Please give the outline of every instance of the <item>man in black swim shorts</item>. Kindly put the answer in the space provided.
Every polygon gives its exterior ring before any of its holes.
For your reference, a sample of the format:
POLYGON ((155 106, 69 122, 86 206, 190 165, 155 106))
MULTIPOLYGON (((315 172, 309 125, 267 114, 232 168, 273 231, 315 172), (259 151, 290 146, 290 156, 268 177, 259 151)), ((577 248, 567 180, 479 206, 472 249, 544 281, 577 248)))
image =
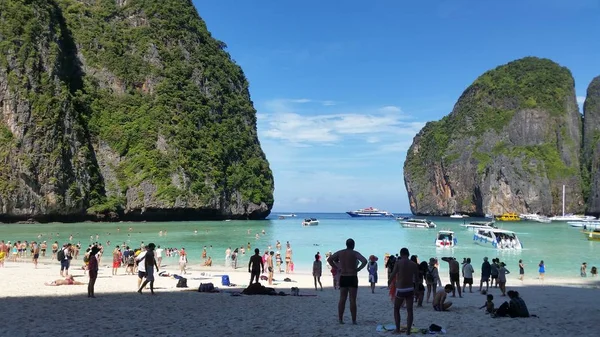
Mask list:
POLYGON ((339 323, 344 325, 343 316, 348 295, 350 293, 350 310, 353 324, 356 324, 356 315, 357 313, 356 300, 358 288, 358 280, 357 273, 367 265, 367 259, 358 252, 354 250, 355 244, 354 239, 347 239, 346 244, 347 248, 339 251, 331 255, 326 261, 334 268, 340 269, 340 299, 338 305, 338 309, 339 323), (358 262, 360 262, 360 264, 357 268, 358 262))

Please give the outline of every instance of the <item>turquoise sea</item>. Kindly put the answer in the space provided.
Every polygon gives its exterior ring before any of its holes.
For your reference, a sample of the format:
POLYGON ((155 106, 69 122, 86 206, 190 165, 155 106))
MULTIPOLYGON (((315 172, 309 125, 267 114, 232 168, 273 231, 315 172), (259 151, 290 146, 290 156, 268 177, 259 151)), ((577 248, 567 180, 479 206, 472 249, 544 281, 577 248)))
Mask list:
MULTIPOLYGON (((38 234, 50 244, 56 240, 60 243, 69 242, 69 235, 73 235, 73 243, 81 242, 84 247, 91 243, 90 236, 95 240, 97 233, 101 243, 111 242, 110 247, 124 242, 133 247, 139 247, 142 241, 146 243, 153 242, 164 247, 186 247, 190 263, 200 263, 203 245, 207 247, 208 255, 212 256, 215 265, 224 265, 225 249, 251 245, 253 251, 257 246, 262 254, 270 244, 275 251, 276 240, 280 241, 284 251, 287 240, 291 243, 296 272, 310 273, 315 252, 324 253, 344 248, 346 238, 353 237, 356 242, 356 249, 367 257, 372 254, 379 257, 382 266, 384 253, 397 253, 401 247, 407 247, 422 260, 432 257, 455 256, 460 262, 465 257, 470 257, 477 272, 483 257, 499 257, 511 272, 518 273, 518 259, 524 259, 526 276, 537 276, 539 260, 544 260, 546 265, 546 277, 570 277, 579 276, 579 265, 585 261, 590 266, 600 266, 600 242, 589 242, 579 230, 562 223, 545 224, 530 222, 496 222, 499 227, 517 232, 524 247, 523 251, 504 251, 480 246, 473 243, 473 233, 460 227, 464 220, 445 217, 427 217, 438 225, 437 229, 405 229, 395 219, 374 219, 352 218, 343 213, 298 213, 296 218, 277 219, 278 213, 270 215, 271 220, 257 221, 150 222, 94 223, 6 224, 0 225, 0 239, 13 242, 17 240, 37 241, 38 234), (434 247, 434 240, 439 229, 455 230, 458 243, 454 249, 443 249, 434 247), (303 217, 317 217, 321 224, 313 227, 301 227, 303 217), (167 231, 167 235, 159 236, 160 230, 167 231)), ((250 253, 246 252, 238 262, 243 266, 247 263, 250 253)), ((441 262, 441 272, 447 272, 447 264, 441 262)), ((166 257, 163 263, 177 264, 174 258, 171 263, 166 257)), ((484 220, 469 217, 467 221, 484 220)))

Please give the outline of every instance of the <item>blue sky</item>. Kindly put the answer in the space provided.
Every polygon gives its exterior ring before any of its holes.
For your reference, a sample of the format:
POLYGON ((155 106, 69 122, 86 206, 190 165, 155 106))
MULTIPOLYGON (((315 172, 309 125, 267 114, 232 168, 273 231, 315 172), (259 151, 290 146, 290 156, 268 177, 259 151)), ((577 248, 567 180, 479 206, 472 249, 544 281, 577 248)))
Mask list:
POLYGON ((537 0, 469 1, 458 0, 420 1, 386 0, 302 1, 194 0, 195 5, 214 37, 225 42, 232 57, 243 69, 249 81, 252 98, 258 113, 258 134, 275 176, 275 212, 331 211, 338 212, 370 206, 397 212, 410 212, 402 171, 406 152, 416 134, 427 121, 437 120, 448 114, 464 89, 483 72, 520 57, 533 56, 549 58, 570 69, 575 77, 578 100, 583 100, 588 83, 600 73, 600 0, 537 0))

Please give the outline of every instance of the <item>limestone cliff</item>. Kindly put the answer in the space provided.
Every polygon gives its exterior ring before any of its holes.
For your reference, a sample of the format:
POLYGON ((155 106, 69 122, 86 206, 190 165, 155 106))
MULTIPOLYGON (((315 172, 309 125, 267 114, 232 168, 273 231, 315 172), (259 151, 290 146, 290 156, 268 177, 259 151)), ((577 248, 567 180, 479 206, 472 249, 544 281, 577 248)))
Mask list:
POLYGON ((598 146, 600 142, 600 76, 593 79, 588 88, 584 107, 583 152, 582 160, 584 181, 587 188, 584 190, 587 197, 587 212, 596 215, 600 215, 600 147, 598 146))
POLYGON ((8 221, 25 218, 69 220, 88 218, 104 219, 155 220, 243 218, 260 219, 268 215, 273 204, 273 177, 256 134, 256 112, 252 105, 245 76, 225 51, 225 44, 212 38, 190 0, 7 0, 0 2, 0 108, 3 114, 0 123, 0 218, 8 221))
POLYGON ((569 212, 582 212, 584 208, 579 159, 579 151, 581 143, 581 119, 576 101, 573 79, 569 70, 549 60, 529 57, 514 61, 485 73, 464 91, 451 113, 440 121, 428 123, 415 138, 408 152, 404 167, 404 177, 412 212, 416 214, 443 215, 458 212, 476 215, 516 212, 551 214, 560 213, 562 208, 562 185, 567 185, 566 208, 569 212))

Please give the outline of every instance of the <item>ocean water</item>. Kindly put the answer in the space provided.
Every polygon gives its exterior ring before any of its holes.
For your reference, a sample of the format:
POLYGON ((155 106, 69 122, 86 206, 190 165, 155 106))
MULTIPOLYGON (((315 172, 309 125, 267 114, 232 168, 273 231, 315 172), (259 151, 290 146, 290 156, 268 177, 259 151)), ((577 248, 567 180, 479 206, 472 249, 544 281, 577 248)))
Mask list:
MULTIPOLYGON (((589 267, 600 266, 600 242, 589 242, 580 231, 563 223, 544 224, 532 222, 496 222, 497 226, 516 232, 524 246, 523 251, 509 250, 498 250, 473 244, 473 233, 460 227, 464 220, 445 217, 427 217, 438 225, 436 229, 405 229, 394 219, 374 219, 352 218, 343 213, 298 213, 296 217, 279 220, 277 212, 267 220, 257 221, 150 222, 94 223, 6 224, 0 225, 0 239, 13 242, 17 240, 38 241, 38 234, 50 244, 56 240, 60 243, 69 242, 69 236, 73 235, 72 243, 80 242, 85 247, 96 239, 96 234, 104 245, 110 240, 110 251, 115 245, 124 242, 133 247, 139 247, 142 241, 146 244, 152 242, 163 247, 185 247, 190 263, 200 263, 202 249, 206 245, 208 254, 212 257, 215 265, 224 265, 226 249, 250 245, 252 249, 239 259, 238 263, 243 267, 247 265, 249 257, 255 248, 259 248, 262 255, 269 245, 274 252, 276 240, 281 241, 283 257, 286 241, 291 244, 296 272, 310 273, 315 253, 320 252, 322 256, 327 252, 345 248, 345 239, 352 237, 356 242, 356 249, 366 257, 372 254, 380 257, 380 268, 382 268, 384 253, 398 253, 401 247, 406 247, 422 261, 433 257, 454 256, 460 261, 469 256, 478 275, 483 256, 500 258, 511 272, 518 273, 518 260, 522 259, 525 264, 525 272, 527 277, 537 277, 539 260, 544 260, 546 267, 546 278, 579 276, 579 267, 582 262, 587 262, 589 267), (456 248, 435 248, 434 241, 439 229, 450 229, 455 231, 458 242, 456 248), (319 226, 301 227, 303 217, 317 217, 320 221, 319 226), (167 231, 167 235, 159 236, 160 230, 167 231)), ((177 265, 176 258, 163 258, 163 264, 177 265)), ((447 263, 440 262, 440 272, 447 273, 447 263)), ((468 217, 467 221, 484 220, 468 217)))

